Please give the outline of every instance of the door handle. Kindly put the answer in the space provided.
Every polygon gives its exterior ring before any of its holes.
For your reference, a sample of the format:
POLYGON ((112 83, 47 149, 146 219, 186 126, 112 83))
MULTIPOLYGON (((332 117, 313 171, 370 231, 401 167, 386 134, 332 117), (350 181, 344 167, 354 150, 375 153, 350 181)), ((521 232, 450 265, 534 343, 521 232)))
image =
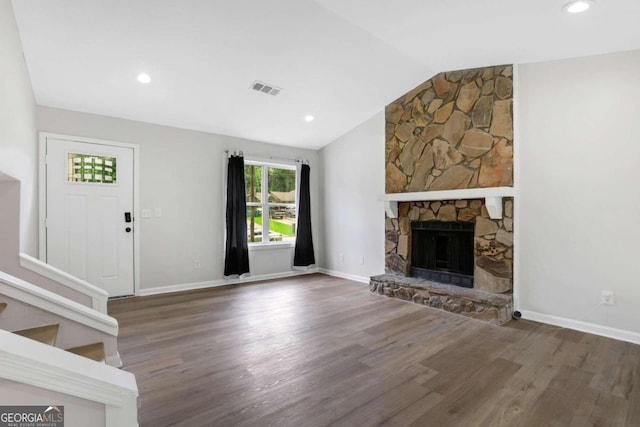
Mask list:
POLYGON ((132 222, 132 219, 131 212, 125 212, 124 214, 125 222, 128 223, 132 222))
POLYGON ((130 227, 126 227, 125 230, 128 234, 129 233, 132 231, 132 228, 130 227))

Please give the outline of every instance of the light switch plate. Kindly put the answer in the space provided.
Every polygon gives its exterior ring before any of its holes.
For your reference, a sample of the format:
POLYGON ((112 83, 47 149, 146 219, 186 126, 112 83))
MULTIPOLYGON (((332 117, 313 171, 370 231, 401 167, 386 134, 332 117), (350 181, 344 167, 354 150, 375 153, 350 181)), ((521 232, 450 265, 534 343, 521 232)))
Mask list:
POLYGON ((161 217, 162 215, 162 209, 158 207, 157 206, 154 210, 154 216, 157 217, 161 217))
POLYGON ((151 210, 149 209, 141 209, 141 217, 144 218, 151 218, 151 210))

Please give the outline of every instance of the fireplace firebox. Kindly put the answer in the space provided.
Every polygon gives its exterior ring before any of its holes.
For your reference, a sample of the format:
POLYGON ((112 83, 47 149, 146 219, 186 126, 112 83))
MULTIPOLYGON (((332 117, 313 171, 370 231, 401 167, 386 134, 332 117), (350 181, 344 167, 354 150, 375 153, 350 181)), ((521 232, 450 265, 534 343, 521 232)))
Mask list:
POLYGON ((469 288, 473 288, 474 260, 474 223, 466 222, 414 221, 411 225, 411 265, 410 272, 412 276, 443 283, 455 285, 469 288))

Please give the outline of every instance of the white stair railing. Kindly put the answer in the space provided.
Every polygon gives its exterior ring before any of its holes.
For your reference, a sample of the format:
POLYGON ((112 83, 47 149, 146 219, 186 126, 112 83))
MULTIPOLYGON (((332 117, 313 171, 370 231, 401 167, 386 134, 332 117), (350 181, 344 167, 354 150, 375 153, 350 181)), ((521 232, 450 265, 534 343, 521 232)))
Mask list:
POLYGON ((0 295, 4 295, 81 324, 85 325, 113 336, 117 337, 118 333, 118 324, 117 320, 103 313, 44 289, 29 283, 23 280, 0 271, 0 295))
POLYGON ((92 308, 106 314, 107 310, 108 293, 104 290, 48 264, 26 254, 20 252, 19 256, 20 260, 20 266, 31 271, 88 296, 92 298, 92 308))
POLYGON ((134 375, 116 368, 65 351, 61 349, 37 342, 0 329, 0 378, 84 399, 105 405, 105 426, 110 427, 137 427, 137 402, 138 390, 134 375))

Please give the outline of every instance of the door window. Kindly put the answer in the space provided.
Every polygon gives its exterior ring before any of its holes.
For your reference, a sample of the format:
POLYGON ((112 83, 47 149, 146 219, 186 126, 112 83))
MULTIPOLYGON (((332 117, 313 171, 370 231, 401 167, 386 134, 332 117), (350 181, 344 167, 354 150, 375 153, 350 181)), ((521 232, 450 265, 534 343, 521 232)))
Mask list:
POLYGON ((72 182, 112 184, 117 182, 116 157, 111 157, 73 153, 68 153, 68 168, 67 181, 72 182))

